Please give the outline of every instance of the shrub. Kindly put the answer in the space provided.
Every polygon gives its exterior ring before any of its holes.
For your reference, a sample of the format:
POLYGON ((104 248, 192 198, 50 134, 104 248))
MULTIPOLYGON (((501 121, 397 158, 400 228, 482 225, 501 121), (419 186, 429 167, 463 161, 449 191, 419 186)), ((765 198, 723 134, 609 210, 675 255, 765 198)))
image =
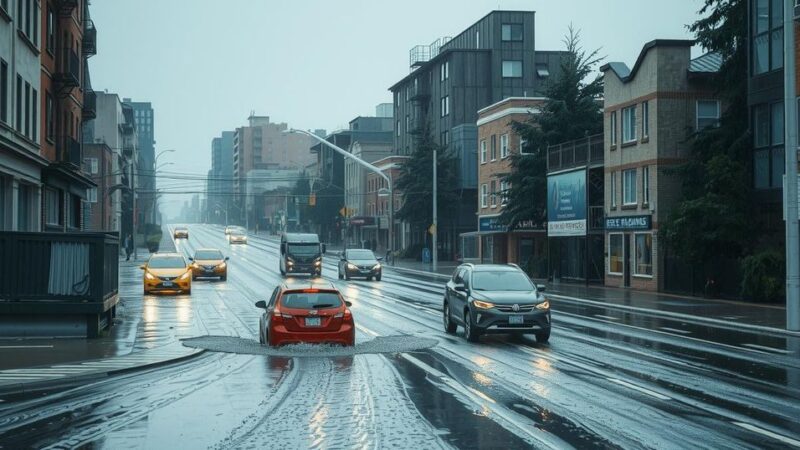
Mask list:
POLYGON ((741 293, 744 298, 760 302, 778 302, 784 297, 785 287, 785 267, 784 254, 774 249, 769 249, 746 257, 742 262, 742 270, 741 293))

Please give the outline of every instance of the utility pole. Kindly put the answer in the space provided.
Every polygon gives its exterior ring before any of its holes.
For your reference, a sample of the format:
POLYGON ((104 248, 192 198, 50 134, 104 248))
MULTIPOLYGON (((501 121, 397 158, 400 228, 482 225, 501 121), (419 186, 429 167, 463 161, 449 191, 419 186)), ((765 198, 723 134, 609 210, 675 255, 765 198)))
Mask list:
POLYGON ((786 322, 787 330, 800 331, 800 232, 798 216, 798 190, 797 179, 798 175, 797 158, 797 97, 795 85, 796 77, 794 37, 794 0, 784 0, 784 73, 785 159, 786 181, 785 185, 786 267, 786 310, 787 318, 786 322))
POLYGON ((135 180, 136 173, 135 168, 136 170, 135 156, 133 162, 131 166, 131 183, 132 205, 132 236, 134 261, 136 261, 138 257, 138 254, 136 242, 136 217, 137 213, 136 208, 136 178, 135 180))
POLYGON ((434 145, 433 154, 433 176, 432 180, 433 184, 433 197, 432 226, 433 230, 432 237, 432 271, 436 273, 438 264, 438 248, 437 250, 438 242, 438 204, 437 193, 438 189, 437 182, 437 150, 434 145))

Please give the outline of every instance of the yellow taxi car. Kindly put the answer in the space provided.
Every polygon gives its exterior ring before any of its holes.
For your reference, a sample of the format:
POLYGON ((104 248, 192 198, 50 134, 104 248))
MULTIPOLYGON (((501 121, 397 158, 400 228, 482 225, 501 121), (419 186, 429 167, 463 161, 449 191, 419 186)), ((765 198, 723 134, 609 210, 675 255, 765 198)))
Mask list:
POLYGON ((188 239, 189 235, 189 232, 188 227, 182 226, 177 226, 174 230, 174 231, 173 235, 175 239, 181 239, 179 238, 188 239))
POLYGON ((227 280, 227 262, 230 257, 224 257, 221 251, 217 249, 197 249, 193 257, 189 258, 194 279, 201 277, 217 277, 222 281, 227 280))
POLYGON ((139 266, 144 272, 143 280, 144 294, 148 294, 158 292, 191 294, 192 271, 190 266, 188 266, 182 254, 178 253, 153 253, 145 265, 139 266))

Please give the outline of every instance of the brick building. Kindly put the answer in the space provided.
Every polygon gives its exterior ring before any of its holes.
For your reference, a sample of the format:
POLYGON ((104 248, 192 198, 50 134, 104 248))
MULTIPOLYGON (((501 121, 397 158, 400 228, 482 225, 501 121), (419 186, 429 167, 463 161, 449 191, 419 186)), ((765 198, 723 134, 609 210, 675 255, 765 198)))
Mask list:
POLYGON ((633 67, 629 69, 625 64, 613 62, 603 66, 605 87, 604 124, 605 198, 606 285, 649 290, 680 290, 668 273, 671 262, 666 256, 666 248, 660 244, 657 234, 660 223, 667 218, 681 194, 680 180, 668 173, 668 169, 686 160, 691 143, 687 137, 696 130, 718 124, 722 106, 715 96, 712 76, 720 70, 721 58, 712 52, 691 60, 690 49, 694 43, 690 40, 654 40, 644 45, 633 67))
POLYGON ((532 223, 524 222, 515 224, 511 227, 500 224, 498 220, 506 204, 505 192, 511 187, 502 179, 511 172, 510 156, 520 153, 521 149, 522 139, 513 129, 513 122, 526 122, 539 111, 544 99, 540 97, 509 97, 478 111, 478 154, 477 158, 478 178, 477 232, 464 234, 461 239, 469 239, 472 235, 477 239, 478 261, 488 263, 517 263, 526 269, 530 267, 534 276, 541 277, 547 276, 536 261, 546 262, 546 230, 542 227, 533 227, 532 223))

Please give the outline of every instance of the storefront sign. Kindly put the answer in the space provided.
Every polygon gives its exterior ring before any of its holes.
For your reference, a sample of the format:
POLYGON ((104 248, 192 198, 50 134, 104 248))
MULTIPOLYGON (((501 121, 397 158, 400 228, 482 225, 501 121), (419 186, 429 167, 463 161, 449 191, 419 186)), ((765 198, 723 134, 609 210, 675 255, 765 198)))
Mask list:
POLYGON ((503 232, 507 231, 506 225, 502 223, 498 220, 500 216, 495 216, 491 217, 479 217, 479 231, 484 232, 503 232))
POLYGON ((530 220, 525 220, 517 222, 512 231, 516 232, 520 232, 543 231, 545 228, 545 224, 538 223, 532 219, 528 219, 530 220))
POLYGON ((650 230, 652 226, 652 215, 636 215, 634 216, 606 217, 605 222, 605 230, 650 230))
POLYGON ((548 177, 548 236, 586 236, 586 170, 579 170, 548 177))
POLYGON ((371 216, 356 216, 358 217, 353 217, 349 219, 349 224, 353 226, 374 225, 375 223, 375 218, 371 216))

